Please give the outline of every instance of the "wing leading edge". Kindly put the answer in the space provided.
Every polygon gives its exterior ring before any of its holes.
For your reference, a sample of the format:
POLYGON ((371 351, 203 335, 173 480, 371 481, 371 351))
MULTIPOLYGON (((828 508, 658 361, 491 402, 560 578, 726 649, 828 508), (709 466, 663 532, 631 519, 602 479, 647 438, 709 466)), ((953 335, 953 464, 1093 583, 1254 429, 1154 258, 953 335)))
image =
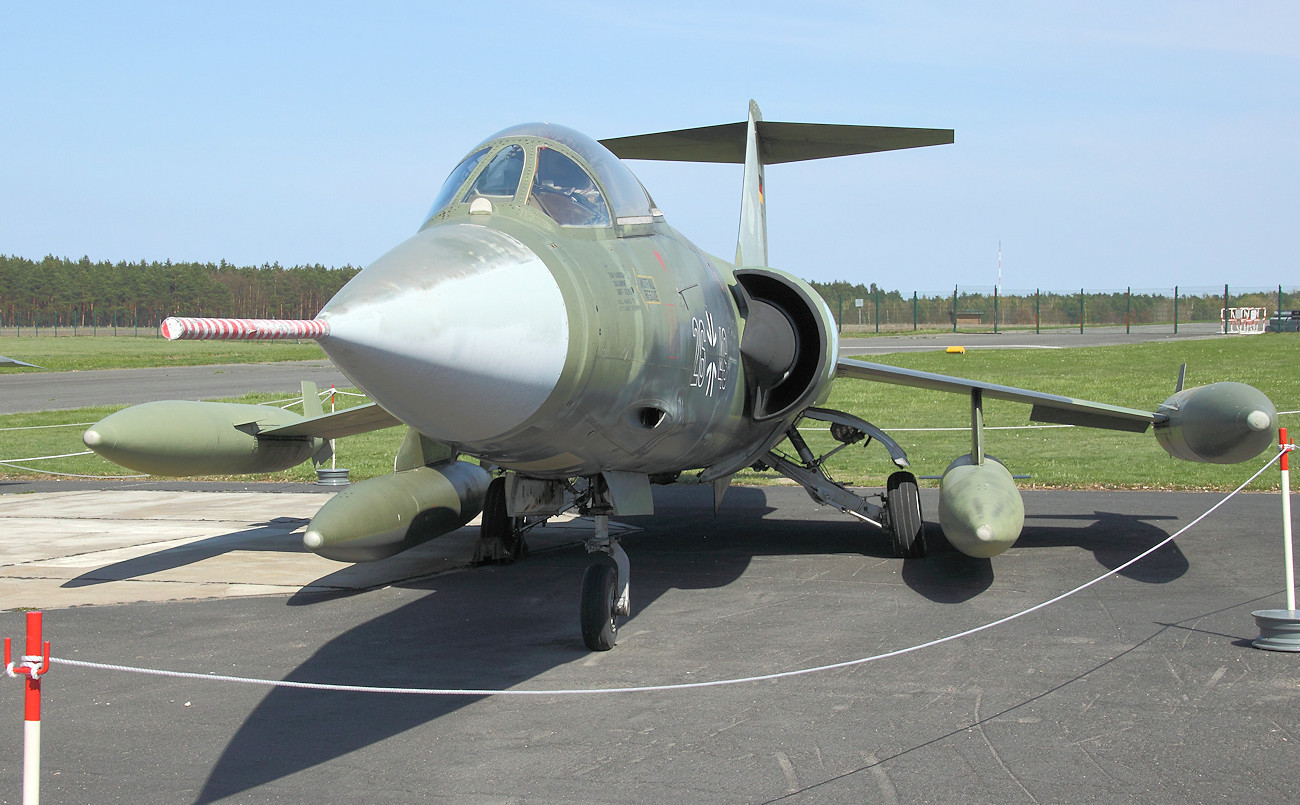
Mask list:
POLYGON ((262 429, 258 433, 259 437, 289 438, 294 437, 313 437, 329 440, 405 424, 373 402, 331 413, 319 415, 286 425, 262 429))
POLYGON ((835 376, 962 394, 980 391, 984 397, 1028 404, 1032 406, 1030 417, 1031 421, 1142 433, 1153 425, 1165 421, 1168 417, 1157 413, 957 377, 854 360, 839 359, 835 376))

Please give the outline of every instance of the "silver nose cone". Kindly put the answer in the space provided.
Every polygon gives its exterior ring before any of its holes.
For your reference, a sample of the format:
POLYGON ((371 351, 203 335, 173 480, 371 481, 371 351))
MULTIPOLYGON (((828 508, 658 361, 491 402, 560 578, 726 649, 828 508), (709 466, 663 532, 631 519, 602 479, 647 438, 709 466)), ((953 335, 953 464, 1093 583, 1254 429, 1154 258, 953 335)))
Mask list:
POLYGON ((429 437, 460 444, 492 439, 523 423, 542 406, 559 380, 569 348, 569 321, 564 299, 552 273, 536 254, 512 237, 479 225, 441 225, 424 230, 379 258, 345 286, 318 316, 329 323, 329 336, 319 342, 337 366, 384 408, 429 437))

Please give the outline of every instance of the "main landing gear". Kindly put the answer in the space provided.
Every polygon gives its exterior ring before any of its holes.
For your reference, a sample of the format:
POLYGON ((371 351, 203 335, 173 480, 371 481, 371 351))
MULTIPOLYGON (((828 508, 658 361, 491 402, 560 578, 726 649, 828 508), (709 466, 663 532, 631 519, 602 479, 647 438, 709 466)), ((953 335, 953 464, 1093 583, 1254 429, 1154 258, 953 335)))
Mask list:
POLYGON ((877 427, 852 415, 827 409, 809 408, 804 413, 803 417, 829 423, 832 436, 842 444, 820 457, 814 455, 794 425, 786 432, 786 438, 797 454, 797 459, 772 450, 762 459, 761 463, 800 483, 815 501, 837 508, 854 517, 877 526, 887 533, 896 557, 911 559, 924 557, 926 549, 916 476, 903 468, 888 477, 886 489, 879 504, 866 499, 833 480, 823 467, 826 459, 850 444, 874 439, 885 447, 895 465, 901 468, 909 467, 905 453, 895 442, 877 427))
POLYGON ((512 517, 508 514, 506 496, 506 478, 499 475, 490 482, 485 495, 480 528, 480 538, 472 561, 476 565, 499 562, 506 563, 527 557, 528 549, 525 537, 526 517, 512 517))

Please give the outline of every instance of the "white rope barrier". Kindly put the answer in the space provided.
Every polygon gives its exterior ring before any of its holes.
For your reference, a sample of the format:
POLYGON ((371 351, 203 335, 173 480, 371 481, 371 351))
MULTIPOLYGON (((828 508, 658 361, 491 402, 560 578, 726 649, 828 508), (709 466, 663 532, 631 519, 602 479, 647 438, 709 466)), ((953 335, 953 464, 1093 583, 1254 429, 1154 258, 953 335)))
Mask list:
POLYGON ((110 476, 68 473, 24 466, 15 462, 28 462, 90 455, 94 452, 89 450, 75 453, 8 460, 0 460, 0 466, 4 466, 47 475, 52 475, 64 477, 94 479, 130 479, 150 477, 146 474, 110 476))
MULTIPOLYGON (((983 431, 1027 430, 1032 429, 1066 429, 1075 428, 1075 425, 1061 424, 1050 424, 1046 425, 998 426, 984 426, 983 431)), ((970 426, 955 427, 911 428, 900 428, 890 427, 881 429, 889 433, 908 432, 970 432, 970 426)), ((810 432, 817 431, 826 432, 831 428, 811 428, 799 427, 798 430, 810 432)))
POLYGON ((64 423, 66 424, 14 427, 8 427, 0 428, 0 431, 16 431, 40 429, 60 428, 67 427, 87 427, 96 423, 64 423))
POLYGON ((7 462, 0 461, 1 465, 36 473, 64 477, 103 480, 112 480, 146 478, 151 476, 147 474, 121 475, 102 475, 80 474, 61 472, 38 468, 28 467, 7 462))
POLYGON ((52 663, 97 670, 107 670, 186 679, 207 680, 276 687, 341 692, 452 696, 569 696, 676 691, 727 686, 778 680, 852 667, 920 651, 977 634, 1018 619, 1056 604, 1116 575, 1172 542, 1220 508, 1255 480, 1292 448, 1279 449, 1275 456, 1248 479, 1201 515, 1162 541, 1119 566, 1073 589, 1019 612, 973 628, 907 647, 862 658, 783 672, 719 680, 659 685, 581 689, 545 689, 541 690, 421 688, 348 685, 277 680, 171 671, 57 658, 51 658, 52 663))
POLYGON ((24 462, 46 460, 89 455, 94 452, 88 450, 75 453, 23 458, 4 461, 0 461, 0 464, 7 464, 20 461, 24 462))

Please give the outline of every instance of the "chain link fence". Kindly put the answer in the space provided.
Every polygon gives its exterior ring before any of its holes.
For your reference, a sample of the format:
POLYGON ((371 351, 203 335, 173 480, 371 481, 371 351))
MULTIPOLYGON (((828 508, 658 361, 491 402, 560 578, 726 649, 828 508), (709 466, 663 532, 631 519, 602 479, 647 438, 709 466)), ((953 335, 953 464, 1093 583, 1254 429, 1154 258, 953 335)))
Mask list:
POLYGON ((952 294, 930 296, 872 289, 850 297, 819 288, 843 335, 912 331, 999 332, 1006 330, 1083 329, 1090 327, 1168 327, 1173 333, 1186 326, 1223 328, 1225 319, 1249 316, 1262 319, 1261 326, 1271 330, 1295 331, 1300 323, 1300 286, 1232 287, 1227 285, 1145 289, 1011 290, 992 287, 954 287, 952 294))

